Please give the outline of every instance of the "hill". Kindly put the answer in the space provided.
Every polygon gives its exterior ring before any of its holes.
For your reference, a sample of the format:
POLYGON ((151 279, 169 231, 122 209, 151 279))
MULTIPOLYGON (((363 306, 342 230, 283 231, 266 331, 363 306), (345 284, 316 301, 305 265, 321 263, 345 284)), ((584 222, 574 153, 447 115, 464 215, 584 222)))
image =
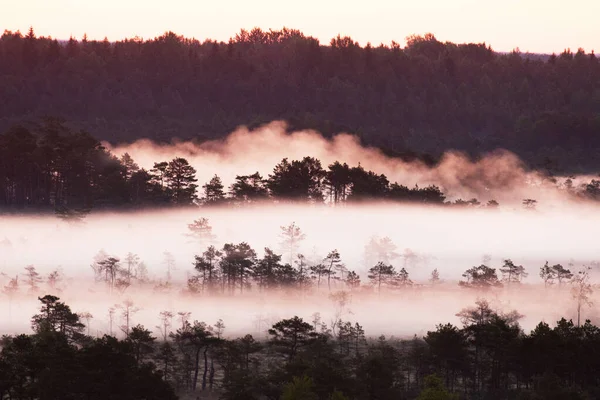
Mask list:
POLYGON ((268 31, 241 31, 227 43, 185 38, 170 32, 151 40, 130 39, 116 42, 69 39, 64 45, 51 38, 36 37, 32 29, 27 35, 6 31, 0 38, 0 133, 15 124, 32 123, 47 115, 62 117, 99 138, 114 143, 146 138, 167 142, 173 138, 201 140, 222 137, 240 125, 254 127, 275 120, 287 120, 291 129, 313 128, 328 136, 343 131, 358 135, 364 142, 397 154, 426 153, 435 158, 450 149, 462 150, 475 157, 497 148, 512 150, 533 167, 571 173, 597 171, 600 166, 600 65, 595 55, 567 50, 559 55, 535 57, 518 53, 500 54, 484 44, 441 43, 432 35, 410 37, 403 49, 397 44, 361 47, 349 37, 336 37, 326 46, 296 30, 268 31))

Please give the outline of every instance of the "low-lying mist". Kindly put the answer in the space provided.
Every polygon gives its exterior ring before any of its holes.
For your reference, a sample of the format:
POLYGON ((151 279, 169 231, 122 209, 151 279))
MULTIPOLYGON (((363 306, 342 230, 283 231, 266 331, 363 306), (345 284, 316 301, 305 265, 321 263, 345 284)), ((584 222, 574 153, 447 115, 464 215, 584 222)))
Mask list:
POLYGON ((266 177, 282 158, 299 159, 308 156, 320 159, 324 167, 335 161, 345 162, 352 166, 358 164, 379 174, 385 174, 391 182, 396 181, 407 186, 436 184, 452 199, 467 199, 476 198, 483 202, 493 199, 503 204, 517 204, 527 198, 533 198, 545 206, 562 203, 568 200, 567 194, 537 171, 528 170, 517 156, 505 150, 497 150, 475 162, 459 152, 447 152, 436 166, 430 167, 419 161, 409 162, 386 156, 379 149, 363 146, 357 137, 349 134, 339 134, 328 140, 317 132, 308 130, 288 133, 284 122, 277 121, 253 130, 241 127, 222 140, 208 141, 198 144, 190 142, 174 142, 169 145, 157 144, 149 140, 140 140, 130 144, 122 144, 114 147, 105 142, 105 146, 118 156, 128 152, 140 166, 150 170, 156 161, 185 157, 196 169, 199 183, 203 184, 217 173, 227 186, 232 183, 236 175, 259 172, 266 177))
MULTIPOLYGON (((600 258, 597 242, 600 223, 598 207, 565 205, 560 208, 542 211, 499 209, 470 209, 385 205, 378 203, 342 207, 271 205, 235 208, 231 207, 128 213, 91 213, 82 224, 69 224, 54 217, 1 217, 0 225, 0 280, 3 287, 30 264, 45 277, 59 266, 68 280, 59 296, 76 311, 89 311, 94 317, 89 325, 91 334, 109 333, 109 308, 130 298, 140 310, 133 316, 133 324, 140 323, 151 329, 159 324, 158 313, 163 310, 192 312, 190 318, 212 323, 222 317, 229 335, 262 331, 279 319, 298 315, 309 321, 317 311, 328 324, 339 312, 342 319, 362 323, 368 335, 403 335, 422 334, 443 322, 459 323, 456 313, 473 304, 477 297, 484 296, 501 310, 516 309, 525 315, 521 325, 528 330, 541 319, 551 323, 562 316, 574 318, 575 304, 567 287, 546 289, 538 274, 543 263, 570 265, 574 272, 600 258), (390 262, 398 269, 405 268, 414 282, 424 285, 380 294, 365 289, 352 293, 351 300, 342 310, 329 297, 327 287, 309 294, 292 291, 250 292, 228 296, 191 296, 184 293, 188 276, 193 273, 194 255, 204 251, 208 243, 201 244, 188 236, 188 224, 201 217, 208 218, 214 234, 213 244, 248 242, 261 258, 266 246, 283 255, 282 262, 289 262, 280 235, 282 226, 295 222, 306 236, 297 249, 310 262, 320 262, 332 249, 337 249, 346 267, 359 273, 364 286, 368 283, 365 247, 372 237, 389 237, 397 247, 398 256, 390 262), (110 293, 103 285, 95 283, 91 263, 100 250, 123 260, 128 252, 137 254, 147 267, 150 277, 157 282, 166 280, 165 252, 171 252, 175 261, 171 289, 158 291, 151 286, 132 286, 121 292, 110 293), (529 275, 518 287, 500 289, 484 294, 457 286, 464 270, 483 263, 497 269, 507 257, 524 266, 529 275), (434 288, 428 287, 427 280, 436 267, 445 283, 434 288)), ((29 294, 23 286, 19 294, 10 299, 4 294, 0 311, 4 323, 0 325, 0 333, 28 331, 30 318, 38 310, 37 294, 29 294)), ((114 320, 113 334, 120 331, 121 320, 118 308, 114 320)), ((595 308, 583 310, 584 318, 596 319, 595 308)), ((347 289, 338 282, 331 291, 347 289)), ((44 283, 40 294, 49 293, 44 283)))

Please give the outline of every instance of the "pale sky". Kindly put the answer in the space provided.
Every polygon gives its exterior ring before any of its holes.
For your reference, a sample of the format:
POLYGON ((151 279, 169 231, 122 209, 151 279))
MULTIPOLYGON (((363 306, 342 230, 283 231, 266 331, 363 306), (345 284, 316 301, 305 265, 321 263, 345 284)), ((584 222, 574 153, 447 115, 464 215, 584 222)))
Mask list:
POLYGON ((32 25, 37 34, 67 40, 71 35, 80 39, 85 32, 90 39, 104 39, 115 40, 137 36, 147 39, 160 35, 168 30, 201 40, 208 39, 227 40, 242 28, 249 29, 255 27, 279 29, 284 26, 301 30, 325 43, 338 34, 348 35, 363 45, 370 41, 373 45, 395 41, 404 45, 406 35, 432 32, 440 41, 467 42, 486 42, 498 51, 509 51, 517 47, 524 52, 560 52, 566 48, 576 49, 581 46, 587 51, 600 51, 600 0, 408 0, 299 0, 295 1, 275 0, 225 0, 215 1, 193 0, 0 0, 0 30, 25 31, 32 25))

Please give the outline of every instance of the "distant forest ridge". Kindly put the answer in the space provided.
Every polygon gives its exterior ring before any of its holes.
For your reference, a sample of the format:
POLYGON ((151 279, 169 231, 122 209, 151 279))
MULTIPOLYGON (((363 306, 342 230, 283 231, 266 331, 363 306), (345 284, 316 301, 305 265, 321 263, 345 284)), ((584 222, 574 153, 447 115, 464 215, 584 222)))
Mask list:
MULTIPOLYGON (((517 47, 511 51, 517 53, 523 57, 538 60, 546 61, 553 55, 550 53, 523 52, 521 52, 520 48, 517 47)), ((57 39, 59 43, 64 46, 68 44, 71 39, 76 39, 73 35, 68 39, 57 39)), ((149 40, 139 36, 135 36, 129 40, 140 40, 145 41, 149 40)), ((216 40, 214 39, 206 38, 205 40, 208 41, 220 43, 226 43, 223 41, 216 40)), ((499 54, 502 55, 510 54, 512 52, 503 51, 494 51, 499 54)), ((120 42, 120 40, 109 40, 106 36, 105 38, 108 42, 112 44, 120 42)), ((197 40, 202 43, 202 40, 192 37, 188 39, 197 40)), ((241 29, 239 33, 244 34, 241 32, 247 32, 247 29, 241 29)), ((89 40, 86 33, 82 39, 89 40)), ((234 40, 236 37, 231 35, 230 40, 234 40)), ((393 44, 396 43, 394 39, 389 43, 393 44)), ((171 33, 173 31, 168 31, 164 33, 167 34, 171 33)), ((263 30, 260 28, 253 28, 261 31, 263 30)), ((177 36, 181 36, 174 32, 173 33, 177 36)), ((368 43, 372 46, 374 45, 371 42, 368 43)), ((289 29, 284 27, 283 30, 289 29)), ((49 35, 47 38, 52 39, 49 35)), ((29 30, 33 30, 32 26, 29 30)), ((295 29, 290 29, 288 30, 292 31, 295 29)), ((319 39, 315 38, 315 40, 319 41, 319 39)), ((271 28, 270 31, 274 31, 271 28)), ((14 32, 19 33, 20 31, 14 32)), ((419 36, 415 34, 414 36, 419 36)), ((410 36, 406 38, 407 40, 410 36)))
POLYGON ((16 123, 33 122, 46 115, 59 116, 71 121, 73 128, 87 130, 99 139, 114 143, 146 138, 165 143, 173 139, 202 140, 221 138, 241 125, 253 128, 275 120, 287 120, 290 130, 314 129, 329 137, 340 132, 356 134, 366 145, 377 146, 392 156, 409 154, 436 159, 447 150, 459 150, 475 157, 500 147, 518 154, 531 168, 543 168, 562 173, 595 172, 600 171, 600 65, 595 54, 582 49, 550 55, 494 52, 487 44, 439 42, 432 34, 409 36, 405 47, 395 44, 363 47, 349 37, 336 36, 327 46, 297 30, 264 31, 256 29, 242 30, 228 42, 198 41, 169 32, 150 40, 135 38, 114 42, 71 39, 61 44, 58 40, 36 36, 32 28, 26 35, 7 31, 0 37, 0 133, 16 123))

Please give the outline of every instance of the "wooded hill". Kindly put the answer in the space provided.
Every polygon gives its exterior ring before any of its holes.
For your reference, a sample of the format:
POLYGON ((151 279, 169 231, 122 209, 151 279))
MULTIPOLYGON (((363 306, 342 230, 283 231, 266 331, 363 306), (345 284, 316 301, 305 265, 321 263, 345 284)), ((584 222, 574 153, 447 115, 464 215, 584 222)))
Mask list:
POLYGON ((99 139, 120 142, 146 138, 155 140, 219 138, 241 125, 253 127, 275 120, 289 121, 290 129, 313 128, 328 136, 343 131, 358 135, 365 143, 385 149, 388 153, 433 160, 448 149, 464 150, 475 157, 495 148, 507 148, 522 157, 531 166, 566 172, 597 171, 600 166, 600 66, 596 56, 579 49, 541 59, 518 53, 500 54, 484 44, 442 43, 431 35, 409 37, 404 49, 397 44, 362 47, 348 37, 336 37, 327 45, 296 30, 285 29, 281 31, 243 30, 228 42, 202 41, 182 37, 170 32, 148 41, 136 38, 113 42, 70 39, 66 42, 36 36, 32 28, 26 35, 7 31, 0 37, 0 132, 17 122, 34 121, 45 114, 67 118, 74 128, 83 128, 99 139))

